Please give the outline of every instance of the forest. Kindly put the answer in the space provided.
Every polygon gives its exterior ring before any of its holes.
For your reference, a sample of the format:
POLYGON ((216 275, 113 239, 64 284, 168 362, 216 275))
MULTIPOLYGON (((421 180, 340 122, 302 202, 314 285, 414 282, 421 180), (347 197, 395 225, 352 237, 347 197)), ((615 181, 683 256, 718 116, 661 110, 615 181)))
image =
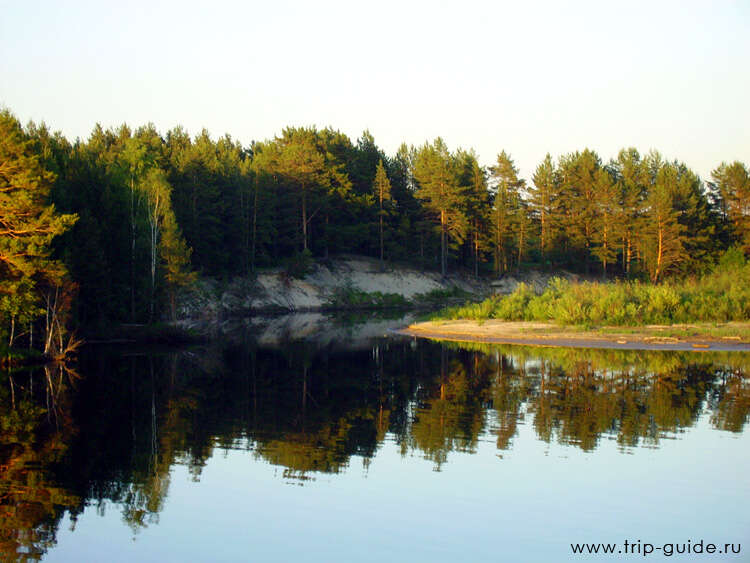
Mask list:
POLYGON ((277 137, 244 145, 229 135, 213 138, 206 129, 193 137, 179 126, 161 134, 151 123, 140 127, 94 128, 87 140, 69 140, 40 123, 23 126, 9 110, 0 111, 0 335, 4 346, 31 346, 53 355, 66 349, 66 327, 101 327, 113 322, 150 323, 173 316, 176 293, 201 275, 226 280, 272 266, 283 266, 293 275, 302 275, 310 263, 343 253, 367 255, 392 263, 407 262, 444 273, 456 271, 475 276, 496 276, 525 269, 568 270, 608 279, 641 280, 657 284, 711 271, 727 252, 750 254, 750 172, 744 162, 719 162, 706 182, 685 164, 652 151, 645 154, 626 147, 608 161, 589 148, 555 157, 548 153, 528 180, 521 178, 509 152, 501 150, 492 166, 482 167, 473 149, 450 149, 441 137, 417 147, 402 144, 394 155, 386 155, 367 130, 355 141, 333 128, 286 127, 277 137))

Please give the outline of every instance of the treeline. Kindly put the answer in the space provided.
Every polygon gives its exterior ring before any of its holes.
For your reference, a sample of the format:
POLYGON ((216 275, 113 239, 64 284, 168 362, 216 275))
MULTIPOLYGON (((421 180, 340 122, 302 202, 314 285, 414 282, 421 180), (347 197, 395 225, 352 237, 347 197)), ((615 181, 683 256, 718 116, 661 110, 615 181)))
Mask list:
MULTIPOLYGON (((441 138, 418 147, 404 145, 388 157, 366 130, 356 142, 333 128, 285 128, 277 138, 244 146, 227 135, 214 140, 205 130, 193 138, 179 126, 162 135, 153 125, 107 129, 96 126, 87 140, 70 141, 42 125, 21 126, 8 110, 2 113, 2 138, 16 140, 14 150, 4 141, 0 161, 26 159, 24 178, 2 175, 0 192, 18 201, 33 193, 37 212, 62 222, 34 244, 43 262, 53 256, 69 270, 69 286, 78 292, 73 317, 86 326, 109 321, 147 322, 169 313, 177 289, 200 275, 227 278, 252 274, 257 268, 286 264, 291 267, 338 253, 356 253, 448 271, 457 268, 479 275, 499 274, 530 266, 658 280, 708 269, 733 244, 750 253, 750 175, 744 163, 720 164, 707 185, 683 163, 667 161, 656 151, 643 156, 629 148, 607 163, 591 149, 542 160, 529 182, 521 179, 511 157, 503 150, 489 169, 481 166, 473 150, 450 150, 441 138), (45 251, 56 235, 53 255, 45 251)), ((40 292, 27 291, 35 312, 21 319, 21 312, 33 309, 17 295, 24 284, 39 287, 38 271, 29 274, 8 259, 7 247, 26 237, 6 230, 0 232, 0 313, 3 329, 39 314, 40 292)), ((3 204, 3 217, 13 215, 13 206, 3 204)), ((66 276, 58 269, 57 286, 66 276)))

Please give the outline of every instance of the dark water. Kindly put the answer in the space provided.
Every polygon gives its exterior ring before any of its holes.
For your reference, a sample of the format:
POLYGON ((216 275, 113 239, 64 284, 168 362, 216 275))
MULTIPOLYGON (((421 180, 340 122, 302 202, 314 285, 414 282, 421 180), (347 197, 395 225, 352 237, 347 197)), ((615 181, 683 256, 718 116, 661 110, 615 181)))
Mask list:
MULTIPOLYGON (((56 368, 4 377, 0 397, 0 551, 7 560, 90 561, 540 561, 643 558, 643 554, 607 556, 572 555, 570 544, 584 542, 663 544, 741 544, 741 554, 673 555, 680 560, 750 561, 750 439, 746 430, 750 408, 749 354, 667 353, 443 345, 399 337, 362 338, 342 346, 332 342, 281 340, 260 345, 251 333, 227 343, 180 351, 88 348, 73 371, 56 368)), ((648 558, 665 558, 659 550, 648 558)))

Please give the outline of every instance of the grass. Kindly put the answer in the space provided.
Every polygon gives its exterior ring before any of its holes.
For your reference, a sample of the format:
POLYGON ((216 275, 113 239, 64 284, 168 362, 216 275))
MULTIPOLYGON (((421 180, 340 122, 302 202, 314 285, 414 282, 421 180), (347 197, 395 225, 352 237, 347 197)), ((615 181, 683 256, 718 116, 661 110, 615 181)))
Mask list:
MULTIPOLYGON (((711 274, 698 278, 654 284, 632 281, 571 283, 555 277, 541 295, 537 295, 529 285, 521 284, 508 296, 495 296, 479 303, 444 309, 432 316, 432 320, 477 320, 499 319, 510 321, 531 321, 554 322, 560 325, 590 328, 604 326, 619 327, 655 325, 688 325, 692 323, 710 323, 745 322, 750 320, 750 265, 743 259, 740 264, 721 265, 711 274)), ((684 327, 676 330, 682 334, 691 327, 684 327)), ((718 336, 722 336, 720 327, 716 326, 718 336)), ((699 332, 705 333, 703 325, 699 332)))
POLYGON ((450 302, 454 302, 458 303, 465 302, 473 297, 473 294, 464 290, 457 286, 453 286, 445 289, 435 289, 428 292, 415 295, 413 298, 414 303, 421 306, 436 306, 450 302))
POLYGON ((380 309, 434 309, 447 302, 461 303, 472 297, 471 293, 467 292, 456 286, 445 289, 436 289, 426 293, 415 295, 410 299, 395 293, 367 292, 351 287, 343 287, 336 290, 326 307, 328 309, 350 309, 354 310, 361 309, 375 310, 380 309))

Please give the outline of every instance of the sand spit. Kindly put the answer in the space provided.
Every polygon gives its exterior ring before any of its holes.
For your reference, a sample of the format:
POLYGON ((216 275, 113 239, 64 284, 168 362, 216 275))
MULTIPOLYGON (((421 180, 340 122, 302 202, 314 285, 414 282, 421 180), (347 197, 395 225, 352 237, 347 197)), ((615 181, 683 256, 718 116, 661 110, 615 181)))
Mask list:
POLYGON ((654 326, 638 327, 637 332, 623 331, 618 333, 615 328, 604 331, 587 331, 562 327, 550 323, 534 322, 514 322, 491 320, 482 322, 465 320, 435 321, 412 324, 397 333, 439 340, 533 345, 540 346, 652 350, 711 351, 750 351, 750 342, 736 336, 713 337, 701 335, 699 326, 695 327, 696 335, 671 336, 670 332, 683 327, 670 327, 654 326))

